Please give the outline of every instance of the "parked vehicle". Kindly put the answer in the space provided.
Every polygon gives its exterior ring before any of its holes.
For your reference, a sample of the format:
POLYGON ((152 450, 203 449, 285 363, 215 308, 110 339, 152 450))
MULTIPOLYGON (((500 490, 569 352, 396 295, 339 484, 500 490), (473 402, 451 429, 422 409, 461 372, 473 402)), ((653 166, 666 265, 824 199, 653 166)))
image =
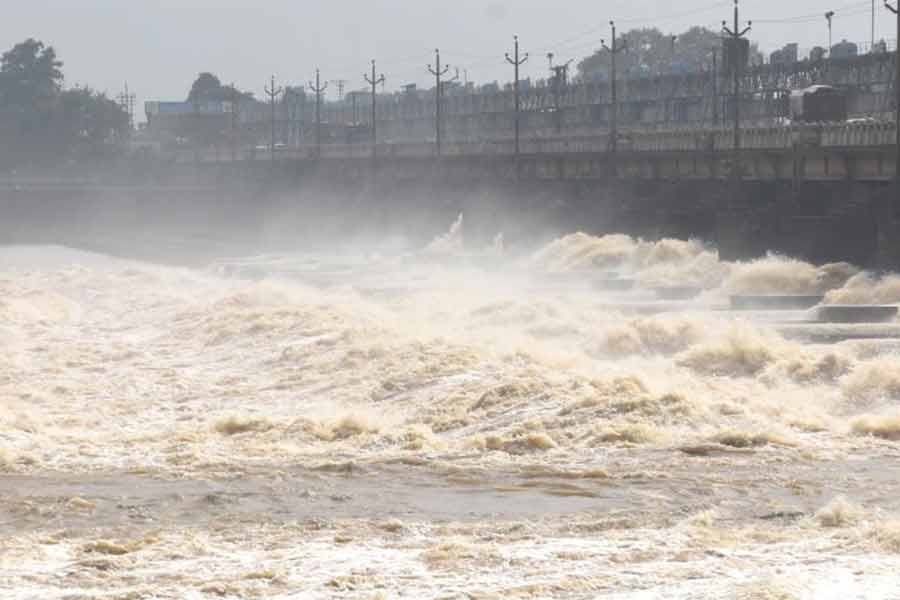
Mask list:
POLYGON ((847 120, 848 114, 847 97, 845 92, 834 87, 825 85, 815 85, 804 89, 796 90, 791 93, 790 102, 791 117, 793 121, 804 123, 829 122, 842 122, 847 120))

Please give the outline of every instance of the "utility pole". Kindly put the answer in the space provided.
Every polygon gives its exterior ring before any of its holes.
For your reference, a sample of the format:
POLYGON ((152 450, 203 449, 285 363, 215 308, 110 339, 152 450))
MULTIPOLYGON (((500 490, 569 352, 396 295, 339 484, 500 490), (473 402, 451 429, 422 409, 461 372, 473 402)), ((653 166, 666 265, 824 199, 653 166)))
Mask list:
POLYGON ((515 44, 514 51, 514 58, 511 58, 508 53, 505 56, 506 61, 514 66, 514 99, 515 109, 514 122, 515 138, 514 153, 517 158, 520 151, 520 100, 519 69, 528 59, 527 53, 520 58, 518 36, 515 34, 514 39, 515 44))
POLYGON ((712 75, 713 97, 713 126, 717 127, 719 123, 719 103, 718 80, 719 76, 718 69, 718 49, 713 48, 712 53, 712 75))
POLYGON ((318 68, 316 71, 316 79, 315 84, 309 82, 309 87, 316 95, 316 157, 318 158, 321 153, 321 94, 326 91, 328 87, 328 83, 320 84, 320 72, 318 68))
POLYGON ((344 91, 347 81, 343 79, 337 79, 332 82, 337 86, 339 99, 342 102, 344 99, 344 91))
POLYGON ((748 26, 741 31, 739 24, 739 0, 734 0, 734 24, 733 29, 728 29, 726 20, 722 22, 723 33, 727 36, 726 43, 731 43, 730 57, 726 57, 726 64, 730 61, 730 68, 733 74, 734 132, 734 160, 733 169, 735 177, 740 178, 740 171, 738 163, 741 143, 740 116, 740 87, 744 60, 749 57, 749 42, 744 38, 752 27, 752 22, 748 21, 748 26), (746 46, 747 52, 743 52, 746 46))
POLYGON ((338 121, 343 124, 346 120, 345 114, 344 97, 344 91, 347 80, 341 79, 337 79, 332 82, 337 86, 338 92, 338 99, 340 103, 339 114, 337 118, 338 121))
POLYGON ((120 93, 118 97, 119 103, 121 107, 128 117, 129 127, 129 132, 134 131, 134 109, 136 96, 129 91, 129 87, 127 82, 124 83, 124 92, 120 93))
POLYGON ((372 158, 375 159, 377 155, 377 141, 376 118, 376 110, 377 84, 384 84, 386 80, 384 75, 376 76, 376 60, 371 60, 371 79, 368 75, 364 75, 364 79, 371 85, 371 118, 372 140, 372 158))
POLYGON ((553 60, 555 56, 551 51, 547 56, 550 70, 552 74, 552 90, 554 105, 554 118, 556 122, 557 133, 561 132, 562 128, 562 117, 560 111, 560 95, 563 88, 568 86, 568 69, 574 59, 571 59, 562 65, 554 65, 553 60))
POLYGON ((265 93, 269 98, 271 110, 271 142, 270 146, 271 162, 274 167, 275 161, 276 129, 276 98, 283 92, 283 88, 279 87, 276 87, 274 74, 271 78, 271 82, 270 86, 265 88, 265 93))
POLYGON ((618 132, 618 108, 617 85, 617 55, 627 50, 628 47, 627 40, 617 41, 617 33, 614 21, 610 21, 611 31, 612 36, 611 41, 611 45, 607 45, 605 40, 601 40, 602 47, 609 52, 611 59, 610 75, 611 89, 610 130, 609 149, 614 161, 617 152, 618 132))
POLYGON ((232 81, 231 88, 231 146, 232 162, 236 162, 237 154, 238 131, 239 103, 240 102, 238 93, 233 82, 232 81))
POLYGON ((885 5, 887 9, 894 13, 897 18, 896 30, 897 34, 897 46, 895 52, 895 56, 896 70, 894 82, 895 100, 896 104, 895 109, 895 128, 896 132, 895 153, 895 181, 897 188, 895 191, 895 198, 900 195, 900 1, 898 1, 896 9, 885 0, 885 5))
POLYGON ((443 85, 458 79, 458 74, 451 79, 447 80, 441 79, 450 71, 450 65, 447 65, 442 68, 439 49, 435 49, 436 60, 434 69, 430 64, 427 66, 428 72, 435 76, 436 82, 435 86, 436 116, 435 124, 436 134, 436 156, 441 157, 442 107, 443 85))

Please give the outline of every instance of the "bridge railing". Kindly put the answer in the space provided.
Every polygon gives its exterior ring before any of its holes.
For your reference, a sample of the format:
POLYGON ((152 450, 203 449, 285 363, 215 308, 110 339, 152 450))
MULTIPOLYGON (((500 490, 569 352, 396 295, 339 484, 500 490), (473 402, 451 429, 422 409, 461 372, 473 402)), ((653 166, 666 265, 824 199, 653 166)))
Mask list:
MULTIPOLYGON (((826 147, 889 147, 895 144, 896 124, 890 121, 865 121, 841 123, 795 124, 779 126, 741 128, 741 148, 747 150, 785 150, 797 144, 826 147)), ((620 131, 617 146, 620 152, 696 152, 729 151, 734 148, 734 131, 729 127, 722 126, 713 128, 678 127, 620 131)), ((611 146, 609 133, 586 135, 523 137, 520 141, 520 152, 525 155, 594 154, 608 152, 611 146)), ((276 149, 276 160, 300 160, 320 158, 364 159, 373 156, 371 143, 331 144, 276 149)), ((442 155, 450 157, 473 156, 510 156, 516 151, 512 137, 482 140, 449 140, 442 145, 442 155)), ((436 156, 436 147, 432 141, 379 143, 376 150, 379 157, 420 158, 436 156)), ((193 150, 177 155, 180 162, 221 162, 231 160, 229 155, 211 150, 193 150)), ((271 160, 270 151, 246 150, 238 155, 243 160, 271 160)))

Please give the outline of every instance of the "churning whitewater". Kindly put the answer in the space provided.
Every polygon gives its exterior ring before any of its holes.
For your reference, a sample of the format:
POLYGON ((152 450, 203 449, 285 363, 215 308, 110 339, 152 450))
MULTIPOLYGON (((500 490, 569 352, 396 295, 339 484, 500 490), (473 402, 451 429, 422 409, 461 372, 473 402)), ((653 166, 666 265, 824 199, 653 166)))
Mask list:
POLYGON ((462 220, 424 250, 404 253, 367 251, 229 258, 198 270, 157 266, 56 247, 0 249, 0 468, 7 483, 0 491, 0 596, 22 598, 628 598, 900 598, 900 323, 842 327, 811 323, 807 312, 726 311, 732 294, 821 295, 825 304, 899 304, 900 275, 868 273, 848 264, 812 265, 776 255, 746 263, 723 263, 714 248, 693 240, 644 241, 621 235, 568 235, 524 255, 507 256, 501 235, 480 254, 464 251, 462 220))

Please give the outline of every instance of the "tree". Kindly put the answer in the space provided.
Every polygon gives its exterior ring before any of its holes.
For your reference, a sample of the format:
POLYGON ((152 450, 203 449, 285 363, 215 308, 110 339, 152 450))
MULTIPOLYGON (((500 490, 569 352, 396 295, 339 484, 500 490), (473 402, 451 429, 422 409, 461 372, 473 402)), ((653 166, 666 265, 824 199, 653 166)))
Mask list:
POLYGON ((127 137, 130 121, 129 115, 122 106, 107 97, 88 88, 77 88, 62 92, 60 98, 60 125, 66 129, 61 132, 65 137, 69 151, 99 153, 112 142, 127 137))
POLYGON ((221 96, 223 92, 223 88, 221 82, 218 77, 208 72, 204 72, 199 74, 192 86, 188 96, 187 101, 191 103, 200 103, 218 100, 222 100, 221 96))
POLYGON ((18 44, 0 57, 0 136, 3 140, 0 150, 0 164, 6 163, 12 166, 29 163, 46 165, 58 162, 62 159, 102 154, 113 155, 111 143, 124 139, 130 121, 124 109, 103 95, 86 88, 76 88, 63 91, 62 62, 58 60, 54 48, 32 38, 18 44))
MULTIPOLYGON (((702 27, 694 27, 677 36, 667 35, 655 28, 645 28, 630 30, 621 36, 628 46, 628 50, 619 56, 617 61, 621 76, 650 76, 674 72, 693 72, 711 68, 711 51, 722 46, 721 34, 702 27)), ((600 50, 578 63, 578 73, 581 78, 588 81, 605 80, 609 77, 610 59, 608 52, 600 50)), ((751 45, 751 62, 755 63, 761 61, 761 56, 756 45, 751 45)))
POLYGON ((63 63, 57 59, 53 46, 45 46, 42 42, 29 38, 3 54, 0 60, 0 104, 9 105, 25 106, 43 103, 56 97, 62 87, 63 77, 61 69, 63 63))

